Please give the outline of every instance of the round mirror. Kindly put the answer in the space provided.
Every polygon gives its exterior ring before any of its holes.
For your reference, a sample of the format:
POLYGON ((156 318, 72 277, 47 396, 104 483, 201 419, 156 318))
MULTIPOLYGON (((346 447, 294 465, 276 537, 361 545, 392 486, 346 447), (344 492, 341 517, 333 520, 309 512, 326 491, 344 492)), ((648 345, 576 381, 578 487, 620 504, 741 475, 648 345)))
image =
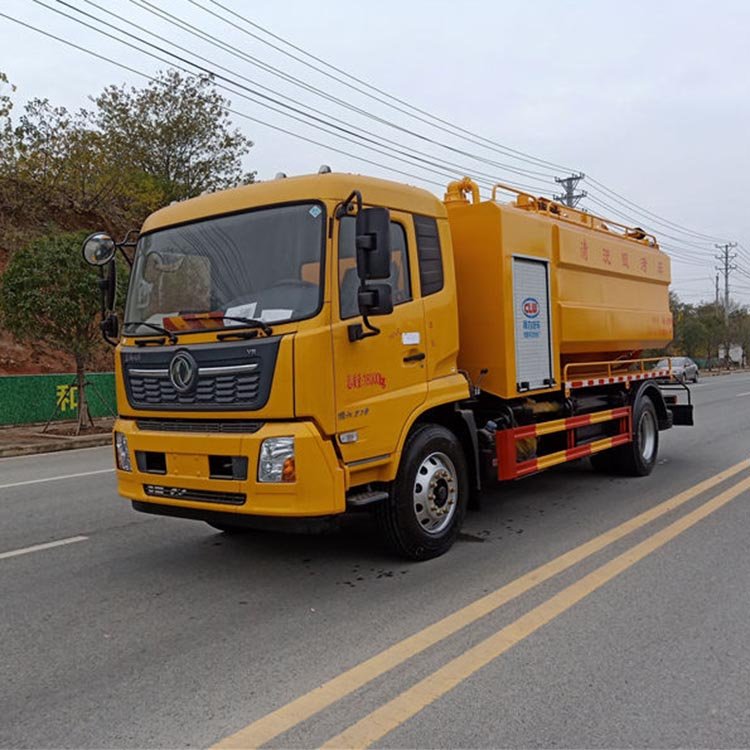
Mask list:
POLYGON ((91 235, 84 241, 82 249, 84 260, 89 264, 93 266, 103 266, 110 262, 114 257, 116 250, 116 246, 113 239, 105 233, 99 232, 91 235))

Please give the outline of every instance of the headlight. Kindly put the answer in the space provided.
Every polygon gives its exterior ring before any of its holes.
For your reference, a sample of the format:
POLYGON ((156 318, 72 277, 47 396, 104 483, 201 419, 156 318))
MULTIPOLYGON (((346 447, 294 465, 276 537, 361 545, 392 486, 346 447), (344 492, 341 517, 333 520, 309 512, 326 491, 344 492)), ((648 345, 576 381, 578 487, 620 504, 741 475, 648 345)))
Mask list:
POLYGON ((261 444, 258 467, 258 482, 296 482, 295 459, 295 445, 293 437, 266 438, 261 444))
POLYGON ((132 468, 129 452, 127 438, 125 434, 115 431, 114 436, 115 454, 117 467, 121 470, 131 472, 132 468))

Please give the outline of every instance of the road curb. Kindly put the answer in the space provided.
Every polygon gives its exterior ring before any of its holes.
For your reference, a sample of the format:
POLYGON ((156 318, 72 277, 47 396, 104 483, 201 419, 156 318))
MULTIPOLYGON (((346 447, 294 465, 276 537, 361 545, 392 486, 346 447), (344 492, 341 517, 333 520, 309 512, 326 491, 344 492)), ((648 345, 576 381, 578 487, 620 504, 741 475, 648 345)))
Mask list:
POLYGON ((25 445, 5 447, 0 447, 0 458, 23 456, 62 451, 83 448, 107 446, 111 444, 112 438, 111 433, 102 434, 59 440, 48 443, 33 445, 25 445))

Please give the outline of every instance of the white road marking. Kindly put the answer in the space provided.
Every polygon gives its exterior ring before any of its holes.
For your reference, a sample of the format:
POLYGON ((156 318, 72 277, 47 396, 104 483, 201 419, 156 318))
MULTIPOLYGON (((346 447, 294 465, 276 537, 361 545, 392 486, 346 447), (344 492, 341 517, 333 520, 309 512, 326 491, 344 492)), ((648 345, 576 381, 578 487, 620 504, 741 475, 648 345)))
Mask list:
POLYGON ((88 536, 76 536, 47 543, 34 545, 27 547, 0 553, 0 559, 10 558, 56 547, 88 540, 88 536))
POLYGON ((0 485, 0 490, 15 487, 47 482, 88 476, 114 472, 114 468, 107 468, 109 469, 104 469, 65 475, 60 475, 53 477, 22 481, 18 482, 0 485))
POLYGON ((750 394, 750 392, 742 392, 744 393, 740 393, 736 394, 736 397, 749 396, 750 394))

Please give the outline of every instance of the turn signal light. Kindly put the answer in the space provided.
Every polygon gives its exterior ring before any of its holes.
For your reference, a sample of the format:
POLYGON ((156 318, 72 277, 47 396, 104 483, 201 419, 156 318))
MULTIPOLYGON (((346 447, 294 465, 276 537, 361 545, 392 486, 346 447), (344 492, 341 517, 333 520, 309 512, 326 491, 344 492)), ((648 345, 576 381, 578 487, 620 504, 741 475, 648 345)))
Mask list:
POLYGON ((296 469, 294 456, 286 459, 283 465, 281 478, 282 482, 296 482, 296 469))

